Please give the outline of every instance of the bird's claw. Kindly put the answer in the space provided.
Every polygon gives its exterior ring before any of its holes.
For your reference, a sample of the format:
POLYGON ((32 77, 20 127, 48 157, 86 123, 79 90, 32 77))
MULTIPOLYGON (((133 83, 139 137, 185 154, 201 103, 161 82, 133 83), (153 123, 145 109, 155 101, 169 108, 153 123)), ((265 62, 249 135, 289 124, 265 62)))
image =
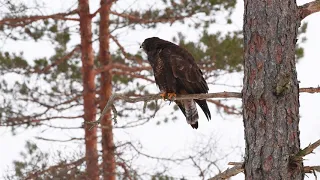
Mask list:
POLYGON ((160 96, 161 96, 164 101, 167 95, 167 93, 163 92, 165 93, 161 93, 160 96))
POLYGON ((176 93, 168 93, 167 96, 168 96, 168 100, 173 101, 176 97, 176 93))
POLYGON ((166 99, 170 101, 171 104, 172 100, 173 102, 176 97, 176 93, 168 93, 164 92, 166 93, 161 93, 160 95, 164 101, 166 99))

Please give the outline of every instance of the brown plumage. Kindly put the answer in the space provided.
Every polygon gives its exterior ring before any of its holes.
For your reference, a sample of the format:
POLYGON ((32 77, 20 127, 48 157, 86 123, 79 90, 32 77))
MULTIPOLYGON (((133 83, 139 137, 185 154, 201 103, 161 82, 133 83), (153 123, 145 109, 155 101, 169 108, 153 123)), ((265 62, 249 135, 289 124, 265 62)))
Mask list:
MULTIPOLYGON (((208 93, 208 87, 206 82, 201 71, 195 62, 193 57, 188 51, 181 47, 168 41, 163 40, 157 37, 153 37, 145 39, 141 46, 147 54, 149 63, 150 63, 153 69, 156 83, 163 94, 164 93, 185 94, 189 94, 208 93)), ((185 116, 187 121, 193 128, 198 129, 198 120, 199 118, 196 106, 196 102, 200 106, 206 116, 208 120, 211 119, 211 116, 206 100, 175 100, 175 102, 179 107, 185 116)))

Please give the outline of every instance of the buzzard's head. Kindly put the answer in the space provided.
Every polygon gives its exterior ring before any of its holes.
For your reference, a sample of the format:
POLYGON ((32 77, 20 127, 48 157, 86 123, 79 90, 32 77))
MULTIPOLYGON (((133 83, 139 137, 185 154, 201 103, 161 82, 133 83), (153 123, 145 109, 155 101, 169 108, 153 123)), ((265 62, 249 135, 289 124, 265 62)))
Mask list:
POLYGON ((157 49, 158 47, 164 40, 161 39, 157 37, 153 37, 145 39, 141 46, 140 47, 140 48, 144 48, 143 49, 146 53, 153 50, 157 49))

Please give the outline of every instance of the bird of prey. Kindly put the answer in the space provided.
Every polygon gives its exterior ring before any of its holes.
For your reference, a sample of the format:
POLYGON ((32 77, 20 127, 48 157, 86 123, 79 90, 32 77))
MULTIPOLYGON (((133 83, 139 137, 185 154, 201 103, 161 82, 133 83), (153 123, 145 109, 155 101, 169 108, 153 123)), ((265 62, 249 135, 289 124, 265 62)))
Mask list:
POLYGON ((199 118, 197 110, 196 103, 200 106, 209 121, 211 118, 211 116, 206 100, 191 99, 185 100, 175 100, 176 94, 182 95, 183 94, 191 94, 208 93, 208 85, 203 77, 203 73, 197 65, 192 55, 185 49, 175 44, 168 41, 163 40, 157 37, 152 37, 144 40, 141 46, 146 53, 150 64, 152 67, 154 73, 155 81, 159 88, 160 89, 162 98, 165 99, 174 100, 185 116, 188 124, 190 124, 193 128, 198 129, 198 120, 199 118))

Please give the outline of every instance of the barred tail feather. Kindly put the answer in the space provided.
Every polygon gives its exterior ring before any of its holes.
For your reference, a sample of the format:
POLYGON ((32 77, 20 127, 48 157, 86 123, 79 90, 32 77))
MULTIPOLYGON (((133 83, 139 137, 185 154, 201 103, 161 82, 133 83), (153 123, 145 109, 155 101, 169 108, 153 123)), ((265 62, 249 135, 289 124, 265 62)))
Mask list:
POLYGON ((184 103, 185 113, 186 118, 188 125, 189 123, 192 127, 193 128, 197 129, 198 127, 198 120, 199 118, 196 105, 195 102, 196 101, 190 100, 184 100, 183 105, 184 103))
POLYGON ((179 107, 185 116, 186 118, 187 123, 191 125, 193 127, 191 128, 197 129, 198 127, 198 120, 199 118, 197 109, 196 104, 194 100, 183 100, 181 101, 175 101, 176 103, 179 107))

